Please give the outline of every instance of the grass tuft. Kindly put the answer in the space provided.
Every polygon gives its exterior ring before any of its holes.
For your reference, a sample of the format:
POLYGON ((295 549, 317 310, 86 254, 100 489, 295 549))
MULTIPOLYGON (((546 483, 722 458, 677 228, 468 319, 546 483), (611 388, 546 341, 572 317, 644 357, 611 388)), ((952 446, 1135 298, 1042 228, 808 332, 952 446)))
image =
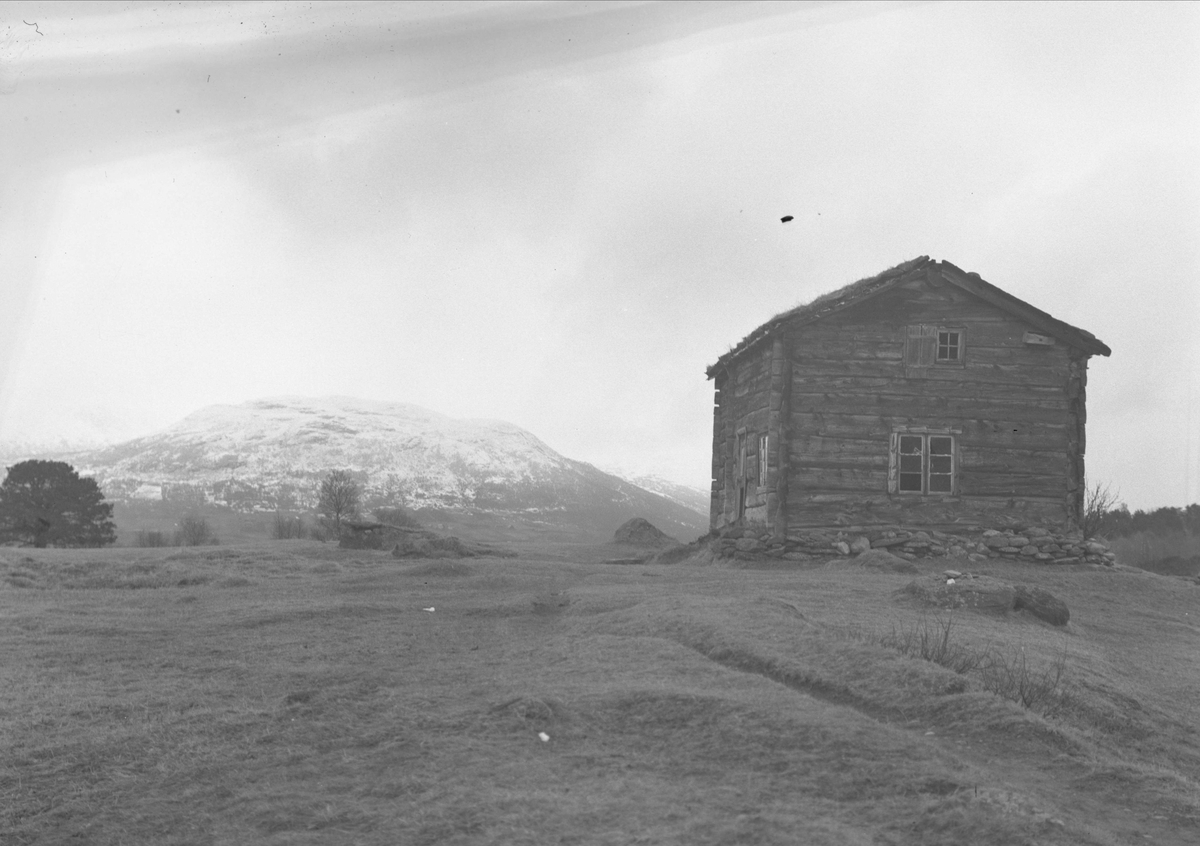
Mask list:
POLYGON ((919 620, 907 626, 893 624, 890 633, 872 639, 882 646, 893 649, 907 656, 929 661, 949 669, 961 676, 977 669, 988 660, 988 653, 971 648, 953 639, 954 619, 951 615, 944 617, 937 617, 932 620, 924 616, 919 620))
POLYGON ((1059 715, 1069 703, 1070 699, 1065 693, 1066 655, 1061 653, 1049 666, 1036 668, 1029 662, 1024 647, 1015 647, 1007 652, 996 649, 989 650, 987 661, 980 666, 980 677, 984 688, 990 692, 1016 703, 1027 709, 1048 717, 1059 715))
POLYGON ((1047 666, 1036 667, 1028 658, 1024 647, 1016 646, 1006 650, 991 645, 981 648, 971 646, 956 639, 955 618, 949 615, 931 619, 926 616, 906 625, 893 623, 889 632, 881 633, 856 626, 846 626, 839 629, 847 636, 877 644, 906 656, 930 662, 951 670, 957 674, 976 678, 986 691, 1015 703, 1026 709, 1047 717, 1059 716, 1072 700, 1066 689, 1067 663, 1064 652, 1047 666))

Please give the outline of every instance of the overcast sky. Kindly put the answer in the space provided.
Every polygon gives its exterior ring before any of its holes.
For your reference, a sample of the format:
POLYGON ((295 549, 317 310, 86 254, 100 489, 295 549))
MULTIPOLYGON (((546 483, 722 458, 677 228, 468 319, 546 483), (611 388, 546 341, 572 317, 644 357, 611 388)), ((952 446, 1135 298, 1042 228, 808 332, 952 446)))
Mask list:
POLYGON ((1114 356, 1091 359, 1087 470, 1117 488, 1132 508, 1182 504, 1200 497, 1200 3, 1063 4, 589 3, 2 3, 0 7, 0 441, 112 441, 152 433, 202 406, 279 395, 343 395, 415 403, 453 416, 499 418, 526 427, 566 456, 708 485, 713 392, 704 367, 776 312, 920 254, 950 261, 1108 342, 1114 356))

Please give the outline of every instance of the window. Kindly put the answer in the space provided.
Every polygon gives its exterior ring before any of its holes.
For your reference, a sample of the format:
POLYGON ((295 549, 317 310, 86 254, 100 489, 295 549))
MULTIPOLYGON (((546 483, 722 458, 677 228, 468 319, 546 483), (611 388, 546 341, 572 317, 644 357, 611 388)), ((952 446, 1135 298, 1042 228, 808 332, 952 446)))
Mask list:
POLYGON ((920 493, 924 492, 923 472, 925 457, 924 449, 925 441, 923 436, 915 435, 902 435, 900 439, 899 476, 899 491, 904 492, 911 492, 920 493))
POLYGON ((767 482, 768 442, 768 435, 764 433, 759 436, 758 453, 759 462, 758 471, 758 482, 759 486, 764 486, 767 482))
POLYGON ((965 348, 965 329, 961 327, 947 327, 928 324, 914 324, 907 326, 904 356, 906 376, 910 378, 930 378, 930 368, 937 366, 964 366, 965 348))
POLYGON ((955 456, 953 436, 942 434, 910 433, 898 433, 893 435, 892 458, 893 475, 891 487, 894 492, 917 494, 953 494, 955 490, 955 456))
POLYGON ((938 333, 936 361, 941 362, 958 362, 961 358, 961 332, 939 329, 938 333))

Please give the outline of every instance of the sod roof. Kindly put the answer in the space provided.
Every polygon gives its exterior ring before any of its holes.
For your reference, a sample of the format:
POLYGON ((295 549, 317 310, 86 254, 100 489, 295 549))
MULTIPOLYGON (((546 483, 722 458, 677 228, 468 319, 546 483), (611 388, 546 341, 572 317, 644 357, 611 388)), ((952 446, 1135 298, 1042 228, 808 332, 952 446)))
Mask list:
POLYGON ((949 262, 932 260, 927 256, 920 256, 873 275, 849 284, 778 314, 751 332, 707 369, 709 379, 747 352, 774 335, 781 327, 813 322, 854 305, 910 279, 934 273, 954 285, 1022 320, 1044 333, 1088 354, 1111 355, 1111 349, 1089 332, 1064 322, 985 281, 978 274, 965 272, 949 262))

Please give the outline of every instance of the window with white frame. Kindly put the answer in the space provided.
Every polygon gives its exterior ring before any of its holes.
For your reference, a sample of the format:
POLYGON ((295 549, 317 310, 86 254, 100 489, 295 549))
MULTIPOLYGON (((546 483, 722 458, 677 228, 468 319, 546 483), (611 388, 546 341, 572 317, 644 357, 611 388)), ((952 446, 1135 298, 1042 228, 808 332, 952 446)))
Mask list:
POLYGON ((962 332, 958 330, 938 329, 937 339, 936 361, 943 363, 958 363, 962 357, 962 332))
POLYGON ((892 490, 902 494, 954 494, 956 487, 956 474, 954 440, 953 435, 910 432, 901 432, 893 435, 892 454, 893 479, 892 490))
POLYGON ((765 486, 767 482, 768 444, 768 435, 764 433, 759 436, 758 449, 758 482, 759 486, 765 486))

